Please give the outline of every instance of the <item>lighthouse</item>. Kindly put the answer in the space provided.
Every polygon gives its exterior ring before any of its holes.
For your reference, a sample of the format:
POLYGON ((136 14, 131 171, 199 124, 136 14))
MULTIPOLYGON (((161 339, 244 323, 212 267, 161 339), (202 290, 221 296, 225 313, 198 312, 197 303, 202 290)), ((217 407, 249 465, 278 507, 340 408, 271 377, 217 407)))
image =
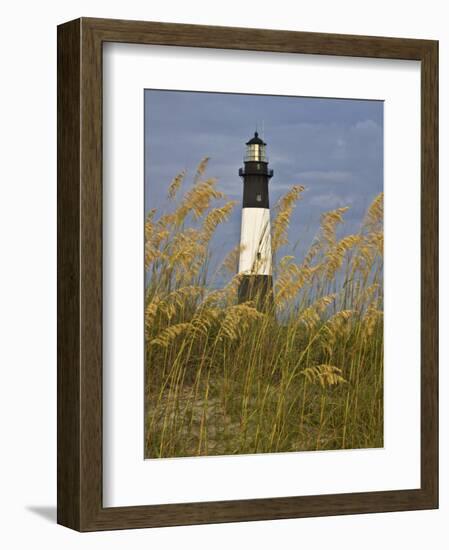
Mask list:
POLYGON ((243 197, 239 265, 239 273, 241 277, 238 294, 238 302, 242 303, 249 300, 255 300, 257 309, 264 309, 272 303, 272 261, 268 183, 274 172, 268 168, 268 160, 266 154, 266 144, 255 131, 254 137, 246 143, 246 153, 244 159, 244 167, 239 169, 239 175, 243 180, 243 197))

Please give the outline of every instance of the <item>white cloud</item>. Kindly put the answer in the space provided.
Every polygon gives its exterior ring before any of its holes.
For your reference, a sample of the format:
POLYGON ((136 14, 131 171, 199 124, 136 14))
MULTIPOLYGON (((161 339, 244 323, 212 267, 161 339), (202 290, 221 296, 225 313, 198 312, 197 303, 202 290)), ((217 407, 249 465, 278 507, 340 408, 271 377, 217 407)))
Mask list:
POLYGON ((328 193, 314 196, 315 197, 310 198, 309 203, 313 205, 318 206, 325 209, 333 209, 352 205, 354 201, 351 196, 340 196, 332 193, 328 193))
POLYGON ((360 121, 358 121, 354 126, 355 130, 359 131, 368 132, 366 133, 371 132, 378 131, 378 126, 373 120, 369 119, 366 120, 360 121))
POLYGON ((340 171, 330 170, 328 171, 306 171, 297 173, 295 176, 299 183, 303 184, 307 184, 308 181, 311 181, 315 183, 349 183, 353 177, 351 172, 347 171, 340 171))

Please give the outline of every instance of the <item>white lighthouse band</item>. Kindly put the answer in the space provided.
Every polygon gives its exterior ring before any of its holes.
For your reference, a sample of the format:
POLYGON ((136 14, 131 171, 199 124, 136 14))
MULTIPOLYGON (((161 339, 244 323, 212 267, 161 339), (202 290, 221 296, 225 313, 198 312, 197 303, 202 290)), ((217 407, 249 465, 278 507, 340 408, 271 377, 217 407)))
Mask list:
POLYGON ((268 169, 268 160, 266 154, 266 145, 256 132, 253 138, 246 143, 247 148, 244 160, 244 168, 239 170, 239 174, 243 179, 243 197, 240 248, 239 265, 239 273, 242 277, 239 288, 239 303, 254 299, 260 308, 265 307, 264 301, 267 296, 272 295, 272 259, 269 196, 268 183, 274 172, 268 169))
POLYGON ((250 275, 272 275, 272 258, 271 243, 270 220, 270 210, 266 208, 243 207, 242 213, 240 249, 239 266, 239 273, 250 275))

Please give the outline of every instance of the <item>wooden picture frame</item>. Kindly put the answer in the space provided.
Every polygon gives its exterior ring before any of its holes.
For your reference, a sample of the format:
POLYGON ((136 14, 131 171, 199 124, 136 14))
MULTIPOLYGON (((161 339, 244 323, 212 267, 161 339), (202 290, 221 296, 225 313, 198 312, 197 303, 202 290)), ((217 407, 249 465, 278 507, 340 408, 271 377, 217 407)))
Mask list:
POLYGON ((130 21, 82 18, 58 26, 58 386, 58 523, 80 531, 151 527, 412 510, 438 508, 438 147, 438 42, 426 40, 372 37, 130 21), (175 504, 105 508, 102 502, 102 46, 104 42, 117 42, 327 55, 412 60, 421 61, 421 396, 421 485, 420 489, 175 504))

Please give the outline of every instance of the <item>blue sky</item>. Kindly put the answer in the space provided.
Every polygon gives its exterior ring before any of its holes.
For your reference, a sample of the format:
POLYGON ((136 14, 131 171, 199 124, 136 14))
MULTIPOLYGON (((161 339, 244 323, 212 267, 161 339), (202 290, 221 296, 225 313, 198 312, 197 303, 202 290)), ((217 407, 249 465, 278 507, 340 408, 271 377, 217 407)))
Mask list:
POLYGON ((210 157, 207 175, 218 178, 218 188, 238 203, 229 221, 219 229, 214 241, 217 248, 217 262, 239 242, 242 192, 242 181, 238 175, 238 169, 243 166, 245 143, 258 128, 266 143, 270 166, 275 172, 270 184, 270 204, 272 209, 279 197, 295 184, 302 184, 306 189, 293 215, 289 234, 292 245, 281 252, 295 255, 299 259, 306 252, 319 228, 320 216, 323 212, 343 206, 350 206, 342 234, 356 231, 367 207, 375 196, 383 190, 383 102, 379 101, 296 97, 145 90, 145 208, 167 209, 166 194, 168 185, 173 177, 183 169, 187 170, 186 184, 190 183, 198 162, 206 156, 210 157))

